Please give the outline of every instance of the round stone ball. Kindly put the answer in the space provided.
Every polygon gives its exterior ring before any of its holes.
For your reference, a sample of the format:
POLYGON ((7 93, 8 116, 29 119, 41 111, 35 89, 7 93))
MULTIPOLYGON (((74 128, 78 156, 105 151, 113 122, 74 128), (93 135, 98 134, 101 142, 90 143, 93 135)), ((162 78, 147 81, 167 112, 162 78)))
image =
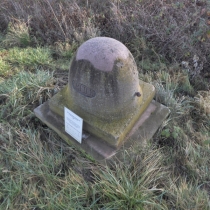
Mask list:
POLYGON ((89 114, 94 115, 98 118, 106 120, 113 120, 123 118, 130 114, 134 114, 139 107, 142 101, 142 96, 143 94, 139 82, 137 67, 132 55, 126 46, 120 42, 112 38, 104 37, 96 37, 84 42, 78 49, 74 57, 73 58, 70 66, 68 87, 70 96, 72 100, 79 110, 83 110, 83 113, 87 112, 89 114))

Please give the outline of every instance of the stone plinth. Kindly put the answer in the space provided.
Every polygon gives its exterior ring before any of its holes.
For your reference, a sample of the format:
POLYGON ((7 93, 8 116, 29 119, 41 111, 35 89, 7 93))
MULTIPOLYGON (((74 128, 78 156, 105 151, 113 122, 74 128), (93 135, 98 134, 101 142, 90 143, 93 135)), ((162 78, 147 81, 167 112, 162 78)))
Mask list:
POLYGON ((64 117, 63 107, 66 107, 74 112, 78 115, 83 118, 84 122, 83 126, 84 130, 92 134, 97 136, 105 141, 112 146, 116 148, 120 146, 127 133, 131 130, 135 123, 143 113, 148 106, 148 105, 152 100, 154 96, 155 90, 153 86, 149 84, 142 81, 138 81, 141 87, 143 92, 147 93, 142 95, 142 101, 136 109, 128 115, 123 116, 123 111, 122 113, 122 117, 118 119, 111 119, 113 118, 107 120, 102 118, 98 118, 94 115, 90 113, 85 111, 79 107, 71 97, 65 97, 69 95, 69 90, 68 86, 67 86, 53 97, 50 101, 49 106, 52 111, 63 118, 64 117))
MULTIPOLYGON (((158 119, 162 122, 169 112, 167 108, 159 109, 157 103, 153 102, 156 108, 151 108, 151 102, 155 94, 155 87, 138 79, 138 74, 137 67, 133 57, 129 50, 120 42, 114 39, 105 37, 97 37, 87 41, 80 46, 72 60, 69 72, 69 78, 68 85, 47 102, 34 110, 37 117, 38 117, 61 136, 66 142, 78 144, 64 131, 64 108, 65 106, 83 119, 84 140, 80 146, 89 153, 94 156, 100 156, 100 158, 109 158, 119 149, 122 144, 128 144, 129 140, 134 134, 134 127, 137 131, 144 116, 147 112, 147 119, 153 116, 160 114, 160 110, 164 110, 164 117, 158 119)), ((160 123, 158 121, 152 130, 152 135, 156 131, 160 123)))
POLYGON ((97 136, 93 134, 87 133, 84 129, 83 134, 82 142, 81 144, 76 141, 70 136, 65 132, 64 123, 64 119, 59 115, 55 113, 50 109, 49 105, 52 101, 48 101, 36 108, 34 111, 37 117, 43 122, 57 133, 63 140, 69 144, 74 146, 78 149, 84 151, 95 159, 101 162, 108 161, 112 161, 112 157, 113 158, 119 154, 119 156, 121 151, 129 147, 133 144, 145 144, 146 141, 152 138, 155 133, 169 113, 169 109, 161 104, 156 102, 157 101, 152 101, 141 116, 136 122, 130 131, 127 135, 123 142, 123 146, 119 148, 115 148, 110 145, 105 141, 97 136))

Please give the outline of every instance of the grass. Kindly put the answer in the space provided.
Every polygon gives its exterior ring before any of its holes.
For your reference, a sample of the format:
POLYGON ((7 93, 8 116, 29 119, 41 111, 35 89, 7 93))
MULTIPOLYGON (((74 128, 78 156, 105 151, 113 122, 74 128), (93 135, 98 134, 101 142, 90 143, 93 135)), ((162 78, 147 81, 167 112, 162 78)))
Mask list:
POLYGON ((38 66, 49 66, 52 61, 51 56, 50 50, 46 48, 42 48, 38 47, 39 48, 27 48, 21 49, 17 48, 13 48, 9 50, 8 51, 8 57, 7 61, 12 64, 15 65, 15 64, 21 67, 22 66, 28 68, 30 67, 35 68, 38 66))
POLYGON ((2 59, 0 59, 0 76, 8 76, 10 73, 11 68, 10 64, 5 61, 2 59))
MULTIPOLYGON (((3 169, 1 166, 1 174, 2 178, 0 183, 2 191, 0 195, 2 200, 1 205, 2 209, 19 209, 42 208, 53 209, 59 208, 64 209, 69 205, 68 202, 64 208, 64 204, 70 199, 75 202, 74 206, 79 205, 76 200, 81 199, 81 203, 85 201, 85 193, 88 189, 87 185, 83 179, 79 175, 75 175, 75 173, 63 174, 62 169, 62 163, 65 158, 62 151, 54 151, 53 153, 47 150, 39 139, 40 134, 29 129, 22 130, 16 130, 13 137, 3 146, 4 152, 7 156, 4 155, 1 161, 3 164, 3 169), (78 198, 77 192, 80 196, 84 193, 83 198, 78 198), (20 145, 24 142, 24 148, 20 145)), ((68 207, 73 207, 73 205, 68 207)))
MULTIPOLYGON (((2 97, 1 112, 1 119, 7 118, 8 119, 16 117, 22 117, 28 115, 33 111, 33 107, 46 101, 52 94, 54 87, 52 86, 53 84, 52 74, 48 72, 38 70, 36 73, 26 72, 21 72, 17 74, 10 79, 5 80, 1 82, 0 93, 0 97, 2 97), (26 107, 31 107, 31 109, 26 109, 26 107)), ((21 121, 13 121, 18 123, 21 121)))
POLYGON ((14 22, 9 24, 7 28, 7 32, 5 37, 2 43, 1 44, 5 47, 12 47, 16 46, 21 47, 26 47, 30 45, 32 41, 31 42, 31 37, 30 37, 28 24, 17 19, 14 19, 14 22))
POLYGON ((1 60, 0 58, 0 77, 7 77, 17 73, 23 70, 32 70, 40 68, 46 68, 46 67, 50 68, 51 66, 52 61, 50 49, 38 47, 36 48, 27 47, 29 48, 23 48, 13 47, 13 48, 7 50, 3 49, 0 49, 1 60))
POLYGON ((139 148, 138 146, 138 150, 133 148, 129 151, 125 151, 123 156, 125 160, 121 162, 121 161, 114 164, 111 169, 107 166, 105 171, 103 167, 98 174, 98 179, 97 187, 99 191, 102 191, 102 204, 105 209, 164 209, 164 203, 161 202, 161 198, 164 194, 162 177, 165 176, 167 172, 161 167, 162 157, 161 150, 157 150, 150 148, 139 148), (139 152, 139 154, 135 153, 135 150, 139 152))
POLYGON ((3 0, 0 4, 0 179, 0 209, 37 209, 64 209, 140 209, 210 209, 210 151, 210 118, 209 41, 209 16, 210 6, 208 1, 138 1, 82 1, 73 2, 57 0, 33 1, 29 5, 23 0, 3 0), (110 166, 100 165, 84 153, 65 143, 50 129, 33 115, 33 109, 52 97, 64 84, 65 76, 59 76, 67 73, 69 68, 70 60, 81 43, 88 39, 99 35, 116 38, 124 43, 130 50, 134 56, 139 70, 139 77, 143 80, 153 84, 156 89, 155 100, 169 107, 171 112, 169 117, 161 126, 152 139, 147 141, 146 145, 134 145, 122 154, 123 160, 118 160, 110 166), (54 69, 57 73, 53 74, 54 69))

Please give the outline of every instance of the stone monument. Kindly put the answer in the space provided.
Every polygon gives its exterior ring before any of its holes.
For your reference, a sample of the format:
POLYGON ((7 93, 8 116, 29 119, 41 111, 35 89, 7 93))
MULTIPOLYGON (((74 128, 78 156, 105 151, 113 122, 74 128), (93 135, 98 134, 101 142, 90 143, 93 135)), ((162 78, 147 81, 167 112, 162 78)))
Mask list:
MULTIPOLYGON (((143 139, 148 139, 152 137, 162 122, 167 116, 169 112, 168 108, 154 101, 155 90, 154 86, 139 80, 137 68, 135 61, 132 55, 125 45, 114 39, 106 37, 97 37, 84 42, 78 49, 71 62, 69 73, 67 86, 64 88, 48 101, 36 108, 34 111, 37 117, 55 131, 68 143, 73 144, 84 150, 98 160, 108 159, 115 155, 122 145, 127 146, 131 145, 135 141, 143 142, 143 139), (82 138, 80 144, 65 131, 65 113, 64 108, 69 110, 78 116, 83 119, 82 138)), ((73 126, 79 127, 75 123, 76 118, 72 118, 73 126)))

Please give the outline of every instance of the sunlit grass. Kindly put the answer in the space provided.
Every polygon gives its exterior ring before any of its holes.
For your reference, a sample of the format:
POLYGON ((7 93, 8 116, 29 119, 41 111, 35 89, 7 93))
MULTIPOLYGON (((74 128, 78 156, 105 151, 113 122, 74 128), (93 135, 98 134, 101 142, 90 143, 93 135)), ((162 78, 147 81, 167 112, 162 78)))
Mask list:
POLYGON ((5 77, 11 74, 11 65, 8 64, 10 63, 8 63, 2 59, 0 57, 0 75, 1 77, 5 77))
POLYGON ((32 105, 35 103, 40 104, 48 98, 52 96, 53 88, 53 82, 52 73, 45 71, 38 70, 34 73, 24 71, 16 74, 12 78, 5 80, 1 82, 0 91, 0 96, 5 96, 4 102, 1 106, 1 111, 0 115, 2 121, 6 117, 18 116, 17 117, 23 116, 23 113, 29 113, 34 110, 28 110, 27 107, 28 105, 32 105))
POLYGON ((30 48, 12 48, 8 50, 8 55, 6 59, 5 60, 11 64, 19 66, 19 68, 35 68, 41 66, 50 66, 52 61, 51 54, 50 50, 47 48, 43 48, 37 47, 39 48, 34 48, 28 47, 30 48))
POLYGON ((37 68, 46 68, 46 67, 50 68, 52 67, 52 63, 51 52, 49 48, 43 48, 39 47, 35 48, 27 47, 29 48, 19 48, 15 47, 7 50, 4 49, 0 49, 0 77, 8 77, 13 75, 17 73, 18 72, 25 70, 32 71, 36 71, 37 68))

